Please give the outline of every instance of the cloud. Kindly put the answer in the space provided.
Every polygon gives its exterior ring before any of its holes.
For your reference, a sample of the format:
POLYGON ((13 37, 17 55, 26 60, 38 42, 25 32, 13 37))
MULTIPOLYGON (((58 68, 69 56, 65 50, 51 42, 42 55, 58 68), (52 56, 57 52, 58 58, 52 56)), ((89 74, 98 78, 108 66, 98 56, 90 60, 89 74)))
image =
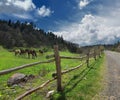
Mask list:
MULTIPOLYGON (((83 7, 86 7, 90 2, 93 2, 93 4, 87 7, 91 9, 86 9, 88 13, 85 12, 82 18, 81 17, 80 15, 83 10, 82 9, 82 5, 81 8, 81 12, 79 12, 77 13, 80 13, 75 16, 77 16, 77 18, 75 22, 69 22, 67 25, 62 22, 57 31, 54 31, 54 35, 55 34, 59 36, 62 36, 65 40, 73 42, 78 44, 82 46, 86 45, 101 44, 105 44, 114 43, 119 40, 120 40, 120 25, 119 21, 120 15, 120 2, 119 0, 115 0, 114 3, 112 0, 108 0, 101 2, 98 1, 97 4, 95 0, 95 3, 94 0, 82 0, 82 1, 86 2, 88 1, 89 3, 83 3, 86 5, 83 7), (93 13, 96 12, 98 13, 93 13), (91 10, 92 8, 92 12, 91 10)), ((79 6, 80 8, 80 5, 79 6)))
POLYGON ((29 11, 36 8, 36 7, 32 1, 33 0, 4 0, 0 2, 2 5, 3 6, 7 6, 6 10, 7 8, 12 6, 14 9, 16 7, 22 10, 29 11))
POLYGON ((87 0, 80 0, 79 5, 80 9, 84 8, 86 6, 91 2, 87 0))
POLYGON ((22 9, 26 11, 32 10, 36 8, 36 7, 32 1, 33 0, 8 0, 10 1, 9 4, 13 4, 13 5, 22 9))
POLYGON ((65 40, 73 42, 78 44, 82 46, 85 45, 99 44, 103 44, 114 43, 118 37, 120 40, 120 26, 110 26, 105 22, 109 22, 109 20, 103 17, 95 16, 91 14, 89 14, 85 15, 82 19, 83 20, 79 20, 79 23, 73 23, 69 26, 65 26, 63 27, 58 31, 57 31, 53 33, 59 36, 62 36, 65 40))
POLYGON ((32 17, 28 14, 13 14, 14 16, 22 19, 32 19, 32 17))
POLYGON ((17 17, 23 19, 32 19, 33 17, 33 15, 35 15, 34 18, 35 17, 39 16, 44 17, 48 16, 52 14, 52 11, 50 9, 43 5, 42 7, 38 8, 36 6, 33 2, 32 0, 4 0, 0 1, 0 14, 4 14, 9 16, 9 14, 15 16, 13 17, 17 17))
POLYGON ((43 17, 44 17, 52 15, 50 14, 54 12, 52 11, 48 8, 45 8, 47 7, 43 5, 41 8, 37 9, 38 14, 43 17))

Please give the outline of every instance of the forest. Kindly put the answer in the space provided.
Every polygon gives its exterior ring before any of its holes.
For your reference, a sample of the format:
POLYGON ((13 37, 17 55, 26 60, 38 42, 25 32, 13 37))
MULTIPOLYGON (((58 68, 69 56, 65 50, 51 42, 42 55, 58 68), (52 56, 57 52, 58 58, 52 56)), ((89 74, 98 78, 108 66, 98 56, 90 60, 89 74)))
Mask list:
POLYGON ((64 50, 67 49, 71 52, 76 52, 76 50, 78 47, 78 45, 64 40, 62 37, 59 37, 55 35, 51 32, 46 32, 42 29, 40 29, 36 28, 36 27, 33 22, 27 23, 29 22, 23 22, 23 23, 19 21, 13 22, 10 20, 8 21, 0 20, 0 46, 1 44, 4 48, 11 49, 15 47, 31 47, 38 48, 46 46, 46 47, 50 47, 52 48, 54 44, 59 44, 59 48, 62 50, 63 48, 64 50))

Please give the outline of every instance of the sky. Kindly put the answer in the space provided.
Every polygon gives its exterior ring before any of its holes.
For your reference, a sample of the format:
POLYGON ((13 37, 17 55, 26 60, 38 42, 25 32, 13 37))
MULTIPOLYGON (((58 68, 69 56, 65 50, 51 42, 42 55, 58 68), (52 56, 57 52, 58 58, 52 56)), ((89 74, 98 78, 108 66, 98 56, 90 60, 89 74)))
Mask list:
POLYGON ((117 42, 120 38, 120 0, 0 0, 0 19, 5 20, 7 20, 12 19, 10 20, 15 21, 19 20, 23 22, 25 21, 29 22, 33 22, 36 26, 37 27, 41 29, 44 29, 46 32, 51 31, 56 35, 58 36, 62 36, 65 40, 75 43, 79 44, 81 46, 89 45, 102 44, 109 44, 117 42))

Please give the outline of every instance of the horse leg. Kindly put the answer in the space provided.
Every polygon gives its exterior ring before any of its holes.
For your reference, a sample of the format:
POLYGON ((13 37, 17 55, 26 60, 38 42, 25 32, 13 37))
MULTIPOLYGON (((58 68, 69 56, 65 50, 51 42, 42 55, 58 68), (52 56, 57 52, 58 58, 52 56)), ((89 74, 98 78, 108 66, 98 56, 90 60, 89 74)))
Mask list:
POLYGON ((15 57, 17 55, 16 51, 15 53, 15 57))
POLYGON ((34 59, 34 54, 32 54, 32 59, 34 59))
POLYGON ((35 53, 35 57, 37 58, 37 53, 35 53))
POLYGON ((30 54, 28 52, 28 57, 30 60, 30 54))

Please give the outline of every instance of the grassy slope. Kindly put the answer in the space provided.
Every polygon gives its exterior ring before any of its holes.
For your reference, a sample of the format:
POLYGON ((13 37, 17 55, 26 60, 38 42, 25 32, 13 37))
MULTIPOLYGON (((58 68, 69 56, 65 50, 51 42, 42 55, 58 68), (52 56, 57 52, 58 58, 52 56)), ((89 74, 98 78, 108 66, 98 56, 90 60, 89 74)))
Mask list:
MULTIPOLYGON (((105 58, 102 58, 95 62, 98 62, 96 63, 95 64, 93 60, 92 63, 92 68, 94 65, 94 68, 90 69, 86 68, 85 66, 80 69, 69 73, 70 74, 63 75, 62 80, 62 84, 64 88, 64 89, 63 93, 55 93, 53 97, 50 99, 57 99, 61 100, 65 99, 72 100, 91 100, 87 98, 91 98, 101 89, 97 87, 101 86, 100 85, 100 80, 102 79, 100 74, 103 68, 104 67, 100 67, 104 59, 105 58), (86 75, 86 76, 84 75, 85 73, 86 75), (85 69, 87 70, 84 70, 85 69)), ((38 65, 28 68, 23 69, 3 76, 0 76, 0 84, 3 84, 1 85, 0 86, 0 100, 8 100, 6 99, 12 100, 19 95, 25 92, 27 89, 39 86, 41 84, 47 80, 51 78, 51 73, 55 71, 55 67, 54 63, 49 63, 51 64, 46 64, 38 65), (17 73, 15 72, 19 72, 27 74, 33 74, 37 77, 33 80, 22 86, 24 87, 22 88, 18 86, 11 88, 7 87, 6 81, 13 73, 17 73)), ((52 54, 52 52, 49 52, 43 55, 38 55, 40 56, 36 59, 29 59, 22 57, 15 57, 13 53, 11 52, 9 52, 0 47, 0 70, 6 69, 24 64, 33 62, 46 60, 45 57, 48 54, 52 54)), ((26 100, 46 100, 45 96, 47 92, 48 91, 53 89, 56 90, 56 82, 57 81, 53 82, 45 88, 41 90, 36 92, 29 96, 24 99, 26 100)), ((62 60, 62 69, 66 69, 79 65, 81 62, 78 60, 62 60)), ((62 52, 59 54, 64 55, 75 56, 79 56, 79 55, 68 53, 70 52, 62 52)))

